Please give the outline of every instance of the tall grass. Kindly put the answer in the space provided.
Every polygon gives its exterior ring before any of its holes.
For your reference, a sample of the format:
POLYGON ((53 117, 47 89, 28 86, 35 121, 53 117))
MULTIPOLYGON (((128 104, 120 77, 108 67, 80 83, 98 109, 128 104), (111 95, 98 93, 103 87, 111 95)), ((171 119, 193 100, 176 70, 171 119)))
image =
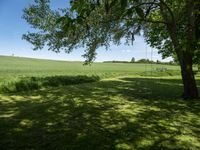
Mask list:
POLYGON ((16 92, 20 92, 24 91, 35 90, 44 87, 53 87, 58 86, 56 87, 63 86, 72 84, 76 84, 87 83, 92 82, 99 81, 100 78, 97 76, 52 76, 48 77, 29 77, 19 78, 15 80, 12 80, 7 82, 3 82, 0 86, 0 91, 1 93, 16 92))

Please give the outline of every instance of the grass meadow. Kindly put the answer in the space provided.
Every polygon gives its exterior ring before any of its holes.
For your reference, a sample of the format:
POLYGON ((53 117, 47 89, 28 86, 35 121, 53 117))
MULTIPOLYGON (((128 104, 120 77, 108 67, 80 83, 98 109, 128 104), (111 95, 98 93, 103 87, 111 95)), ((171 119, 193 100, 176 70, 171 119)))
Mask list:
MULTIPOLYGON (((179 98, 183 89, 178 66, 137 64, 94 63, 90 66, 83 66, 83 62, 73 62, 55 61, 12 57, 0 56, 0 149, 5 150, 109 150, 180 150, 200 150, 200 101, 185 101, 179 98), (159 68, 167 68, 167 71, 159 71, 159 68)), ((196 75, 198 85, 200 85, 199 74, 196 75)))

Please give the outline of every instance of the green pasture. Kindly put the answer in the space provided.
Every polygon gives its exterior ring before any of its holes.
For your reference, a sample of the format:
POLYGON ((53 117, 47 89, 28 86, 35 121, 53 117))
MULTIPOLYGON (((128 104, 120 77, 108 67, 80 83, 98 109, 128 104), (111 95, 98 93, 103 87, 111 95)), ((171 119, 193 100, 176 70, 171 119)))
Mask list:
POLYGON ((121 76, 133 75, 134 76, 155 76, 159 77, 170 76, 180 76, 179 66, 161 65, 152 64, 128 63, 94 63, 90 65, 83 65, 83 62, 75 62, 59 61, 45 60, 25 58, 4 56, 0 56, 0 93, 11 92, 18 92, 30 90, 39 89, 48 85, 67 85, 77 83, 79 83, 80 78, 81 79, 80 83, 94 81, 94 79, 103 79, 116 77, 121 76), (162 67, 168 70, 166 71, 162 71, 162 67))
POLYGON ((1 78, 10 78, 22 76, 44 76, 65 75, 97 75, 103 77, 107 77, 123 75, 134 75, 137 73, 146 71, 154 70, 157 68, 163 68, 161 67, 167 68, 171 70, 177 70, 180 68, 177 66, 161 65, 141 64, 133 63, 135 64, 121 63, 93 63, 92 65, 88 66, 83 66, 83 62, 72 62, 60 61, 44 60, 36 59, 24 58, 16 57, 0 56, 0 70, 1 68, 0 74, 1 78))
MULTIPOLYGON (((81 62, 71 62, 29 59, 25 58, 7 57, 0 57, 0 66, 1 86, 11 83, 10 85, 31 86, 37 84, 42 87, 29 89, 23 88, 19 91, 3 92, 0 95, 0 149, 3 150, 200 150, 200 100, 186 101, 179 98, 182 92, 182 84, 178 66, 157 65, 135 64, 94 63, 92 66, 83 66, 81 62), (162 72, 155 68, 166 68, 169 70, 162 72)), ((200 86, 200 81, 197 74, 197 82, 200 86)))

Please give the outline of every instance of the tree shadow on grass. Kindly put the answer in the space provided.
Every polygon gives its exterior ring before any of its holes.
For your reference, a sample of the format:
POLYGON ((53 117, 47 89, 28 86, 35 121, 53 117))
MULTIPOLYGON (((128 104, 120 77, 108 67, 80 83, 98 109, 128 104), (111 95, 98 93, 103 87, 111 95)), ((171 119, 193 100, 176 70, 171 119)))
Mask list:
POLYGON ((123 87, 124 94, 128 95, 132 97, 138 98, 155 99, 179 99, 181 96, 183 90, 182 81, 178 79, 168 79, 150 78, 121 78, 122 81, 126 81, 130 84, 129 85, 127 88, 126 85, 123 87))
POLYGON ((200 101, 184 101, 177 98, 182 90, 181 80, 130 78, 120 78, 122 79, 112 81, 108 80, 92 83, 45 89, 24 94, 12 95, 3 95, 0 101, 0 145, 3 150, 11 149, 13 150, 18 149, 23 150, 32 149, 37 150, 42 149, 77 150, 100 150, 123 149, 190 149, 200 149, 200 101))

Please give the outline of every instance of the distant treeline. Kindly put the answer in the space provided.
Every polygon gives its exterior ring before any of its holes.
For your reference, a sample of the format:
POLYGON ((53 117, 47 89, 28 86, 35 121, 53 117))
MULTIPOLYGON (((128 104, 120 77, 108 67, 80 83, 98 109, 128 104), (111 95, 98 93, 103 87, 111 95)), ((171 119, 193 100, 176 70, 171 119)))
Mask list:
POLYGON ((157 61, 153 61, 148 59, 139 59, 141 60, 133 61, 115 61, 117 60, 109 61, 105 61, 102 63, 140 63, 155 64, 160 64, 173 65, 177 65, 177 63, 173 61, 167 62, 162 62, 158 60, 157 61))
POLYGON ((114 61, 105 61, 102 63, 132 63, 134 62, 124 61, 118 61, 112 60, 114 61))

